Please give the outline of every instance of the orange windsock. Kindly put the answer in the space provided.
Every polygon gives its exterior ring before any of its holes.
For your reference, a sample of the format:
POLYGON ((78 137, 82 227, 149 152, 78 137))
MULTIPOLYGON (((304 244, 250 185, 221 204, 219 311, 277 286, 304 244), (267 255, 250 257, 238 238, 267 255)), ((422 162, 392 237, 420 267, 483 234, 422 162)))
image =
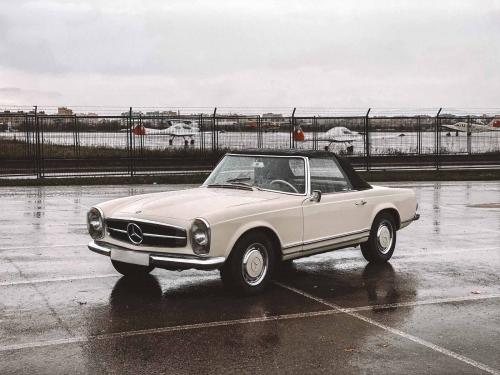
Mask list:
POLYGON ((305 135, 303 131, 300 127, 299 127, 294 130, 294 140, 297 141, 304 141, 305 139, 305 135))

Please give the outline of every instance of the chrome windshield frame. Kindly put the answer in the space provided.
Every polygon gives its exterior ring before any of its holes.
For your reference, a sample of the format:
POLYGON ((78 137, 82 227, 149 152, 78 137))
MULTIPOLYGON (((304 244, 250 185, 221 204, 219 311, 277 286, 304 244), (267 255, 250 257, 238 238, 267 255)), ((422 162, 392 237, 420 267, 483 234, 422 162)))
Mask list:
POLYGON ((304 156, 286 155, 280 155, 258 154, 245 154, 231 153, 227 153, 219 162, 201 186, 202 187, 209 187, 207 182, 211 177, 217 167, 227 156, 244 157, 257 157, 280 158, 287 158, 302 159, 304 163, 304 173, 305 193, 300 193, 286 192, 277 190, 269 189, 258 187, 258 191, 264 191, 297 196, 306 196, 306 197, 310 195, 310 183, 309 162, 309 158, 304 156))

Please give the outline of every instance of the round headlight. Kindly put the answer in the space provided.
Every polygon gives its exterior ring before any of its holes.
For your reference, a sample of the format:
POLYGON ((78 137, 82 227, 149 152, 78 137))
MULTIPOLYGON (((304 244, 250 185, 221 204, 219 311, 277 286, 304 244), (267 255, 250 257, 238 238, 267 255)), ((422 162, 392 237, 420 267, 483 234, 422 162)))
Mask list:
POLYGON ((210 228, 208 224, 205 220, 201 219, 195 219, 191 227, 190 232, 190 236, 192 248, 195 254, 201 255, 205 255, 209 253, 210 247, 210 228))
POLYGON ((87 215, 87 227, 90 234, 92 238, 97 239, 104 237, 104 219, 102 213, 99 209, 95 208, 91 208, 87 215))
POLYGON ((206 232, 198 232, 194 234, 194 241, 199 245, 204 246, 208 244, 208 237, 206 232))

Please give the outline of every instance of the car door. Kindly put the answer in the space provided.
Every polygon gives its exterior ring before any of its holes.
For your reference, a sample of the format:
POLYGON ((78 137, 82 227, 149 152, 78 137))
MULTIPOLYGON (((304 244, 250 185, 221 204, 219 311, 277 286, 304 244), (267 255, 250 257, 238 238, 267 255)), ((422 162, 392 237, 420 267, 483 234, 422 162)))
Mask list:
POLYGON ((366 192, 354 190, 336 161, 332 158, 310 158, 310 169, 311 191, 320 190, 322 194, 319 202, 307 199, 303 203, 303 218, 304 226, 303 237, 304 251, 320 248, 326 248, 330 246, 368 236, 370 215, 368 199, 364 198, 366 192))

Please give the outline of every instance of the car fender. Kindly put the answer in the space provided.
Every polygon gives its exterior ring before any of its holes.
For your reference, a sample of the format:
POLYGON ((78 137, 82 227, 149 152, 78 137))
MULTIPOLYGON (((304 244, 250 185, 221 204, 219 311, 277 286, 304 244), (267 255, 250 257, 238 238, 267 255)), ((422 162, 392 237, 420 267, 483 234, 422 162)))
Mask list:
POLYGON ((376 204, 375 205, 372 211, 370 221, 370 229, 373 224, 375 217, 382 211, 388 209, 392 209, 396 211, 398 215, 398 221, 399 221, 398 225, 400 224, 401 220, 400 211, 396 205, 394 203, 390 202, 381 202, 376 204))
POLYGON ((247 222, 242 223, 234 232, 227 243, 226 253, 228 257, 239 238, 245 233, 253 229, 258 228, 265 228, 273 232, 276 236, 280 244, 280 248, 279 250, 281 253, 281 246, 282 242, 279 234, 275 227, 270 223, 264 220, 257 220, 253 221, 247 222))

